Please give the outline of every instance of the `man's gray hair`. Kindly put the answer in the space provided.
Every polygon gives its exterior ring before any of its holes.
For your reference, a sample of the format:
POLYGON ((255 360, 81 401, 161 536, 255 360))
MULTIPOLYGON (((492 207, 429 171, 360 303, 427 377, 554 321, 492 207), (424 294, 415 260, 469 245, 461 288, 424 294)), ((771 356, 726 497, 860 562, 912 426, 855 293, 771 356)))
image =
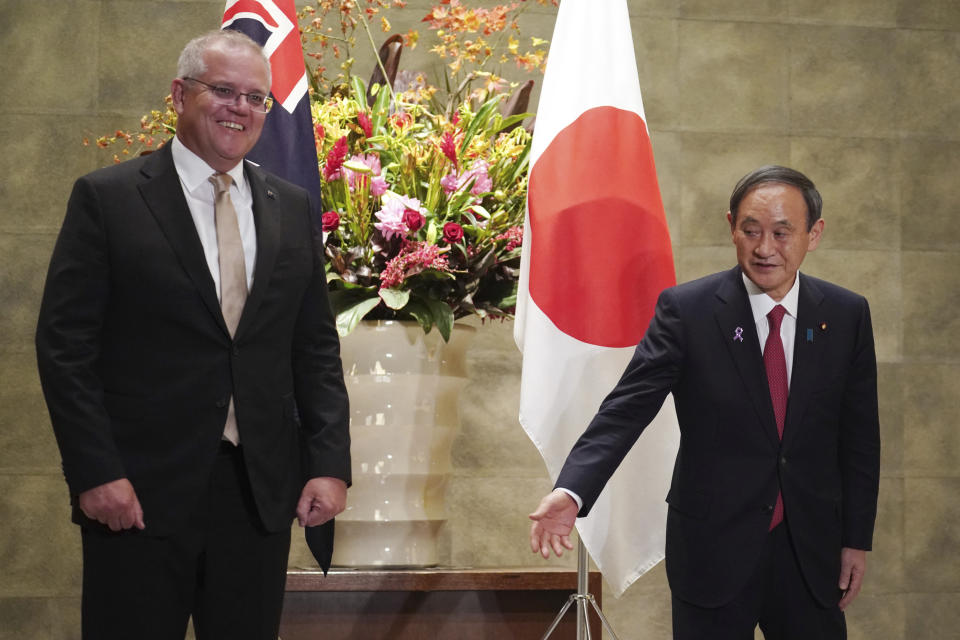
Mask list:
POLYGON ((270 62, 260 45, 244 33, 230 29, 223 30, 213 30, 196 37, 186 44, 179 58, 177 68, 177 77, 182 78, 189 77, 198 78, 204 74, 207 70, 203 55, 206 51, 219 45, 229 49, 238 49, 245 48, 254 51, 263 59, 267 72, 268 82, 271 82, 270 62))

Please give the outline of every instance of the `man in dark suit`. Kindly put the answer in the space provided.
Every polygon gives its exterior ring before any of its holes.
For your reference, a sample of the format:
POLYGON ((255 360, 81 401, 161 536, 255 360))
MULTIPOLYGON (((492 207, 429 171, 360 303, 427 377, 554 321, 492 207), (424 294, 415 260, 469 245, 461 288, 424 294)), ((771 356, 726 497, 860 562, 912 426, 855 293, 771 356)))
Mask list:
POLYGON ((182 639, 192 615, 197 638, 276 639, 281 611, 292 517, 305 527, 327 523, 344 508, 350 475, 348 407, 334 322, 328 305, 324 269, 306 192, 243 161, 259 137, 270 104, 270 66, 259 45, 236 31, 206 33, 185 46, 171 90, 178 121, 176 138, 155 153, 89 174, 76 182, 50 265, 37 330, 37 352, 42 383, 82 539, 84 566, 82 611, 84 639, 182 639))
POLYGON ((867 300, 852 292, 797 272, 807 252, 817 248, 823 231, 820 195, 806 176, 785 167, 766 166, 745 176, 734 190, 727 215, 740 266, 665 290, 659 298, 653 320, 622 377, 567 458, 555 487, 532 515, 531 548, 545 557, 573 547, 568 537, 576 517, 587 515, 610 476, 672 391, 682 435, 668 499, 666 565, 672 596, 675 639, 750 640, 758 623, 766 638, 806 640, 846 638, 843 610, 861 589, 876 513, 880 453, 874 344, 867 300))

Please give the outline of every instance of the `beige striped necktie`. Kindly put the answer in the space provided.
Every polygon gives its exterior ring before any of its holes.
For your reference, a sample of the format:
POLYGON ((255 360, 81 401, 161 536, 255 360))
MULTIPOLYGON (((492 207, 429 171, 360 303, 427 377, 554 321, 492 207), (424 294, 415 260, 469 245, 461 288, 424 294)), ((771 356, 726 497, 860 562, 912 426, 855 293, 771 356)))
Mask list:
MULTIPOLYGON (((236 211, 231 200, 229 190, 233 180, 228 174, 216 173, 210 179, 216 190, 214 210, 219 261, 221 294, 221 310, 231 337, 235 334, 248 292, 243 248, 236 211)), ((233 398, 231 395, 223 437, 236 445, 240 443, 233 398)))

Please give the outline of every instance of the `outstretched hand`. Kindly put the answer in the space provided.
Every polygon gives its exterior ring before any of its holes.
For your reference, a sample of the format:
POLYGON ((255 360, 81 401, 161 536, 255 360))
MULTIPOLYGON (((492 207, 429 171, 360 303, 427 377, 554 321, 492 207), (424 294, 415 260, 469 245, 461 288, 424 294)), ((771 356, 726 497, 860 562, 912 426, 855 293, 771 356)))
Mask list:
POLYGON ((532 552, 541 554, 545 559, 549 558, 551 548, 558 557, 563 555, 563 548, 572 550, 574 547, 569 537, 575 522, 579 508, 571 496, 560 489, 556 489, 542 499, 538 507, 529 517, 533 521, 530 534, 530 543, 532 552))

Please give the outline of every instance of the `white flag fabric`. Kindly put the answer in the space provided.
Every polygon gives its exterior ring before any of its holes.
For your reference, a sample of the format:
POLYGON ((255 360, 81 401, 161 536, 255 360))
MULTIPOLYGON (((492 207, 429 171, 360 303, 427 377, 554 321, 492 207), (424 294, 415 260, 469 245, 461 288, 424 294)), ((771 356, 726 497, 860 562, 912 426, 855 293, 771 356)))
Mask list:
MULTIPOLYGON (((554 481, 574 442, 584 430, 608 392, 613 389, 649 323, 660 291, 675 283, 672 252, 644 114, 626 0, 563 0, 559 9, 538 109, 531 154, 531 170, 514 336, 523 354, 520 422, 541 453, 554 481)), ((668 396, 663 408, 622 463, 587 518, 577 519, 577 529, 591 556, 618 598, 632 582, 664 558, 666 495, 679 438, 672 398, 668 396)))

